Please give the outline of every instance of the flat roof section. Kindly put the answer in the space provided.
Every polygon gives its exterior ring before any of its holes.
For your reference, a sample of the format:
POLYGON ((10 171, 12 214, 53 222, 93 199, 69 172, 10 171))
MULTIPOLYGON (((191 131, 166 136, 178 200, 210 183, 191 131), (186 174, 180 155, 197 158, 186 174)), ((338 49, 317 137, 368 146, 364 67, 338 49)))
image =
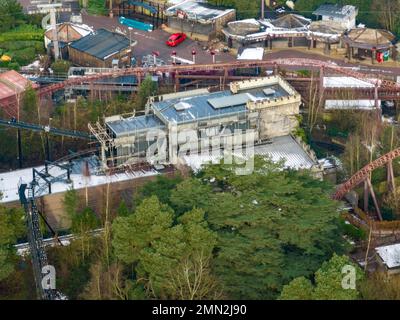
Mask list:
POLYGON ((167 15, 174 15, 180 12, 184 12, 190 19, 197 20, 213 20, 230 12, 235 10, 233 9, 220 9, 207 4, 208 3, 204 3, 193 1, 185 1, 178 4, 167 9, 166 12, 167 15))
MULTIPOLYGON (((99 29, 93 34, 88 35, 72 43, 70 46, 75 49, 86 53, 99 59, 103 60, 125 49, 130 47, 130 40, 122 34, 111 32, 105 29, 99 29)), ((132 44, 135 45, 137 41, 132 41, 132 44)))
POLYGON ((378 247, 375 249, 377 253, 380 257, 386 266, 390 269, 395 268, 399 268, 400 266, 400 243, 396 243, 398 244, 393 244, 391 245, 378 247))
POLYGON ((165 126, 156 116, 151 114, 152 115, 147 115, 139 116, 112 121, 106 123, 106 126, 114 133, 116 137, 126 136, 137 132, 150 130, 151 129, 163 129, 165 126))
POLYGON ((234 94, 229 90, 204 94, 199 94, 189 97, 172 99, 164 101, 153 102, 151 107, 155 110, 155 113, 159 114, 164 118, 165 122, 169 122, 178 124, 183 123, 194 122, 207 119, 211 119, 223 117, 232 114, 237 114, 246 113, 247 109, 246 105, 248 101, 254 101, 264 99, 274 99, 290 95, 277 83, 276 84, 245 90, 241 90, 239 94, 234 94), (191 107, 178 111, 174 106, 182 102, 191 107), (274 90, 273 94, 267 95, 262 91, 268 88, 274 90))
MULTIPOLYGON (((52 182, 52 192, 53 194, 67 191, 72 187, 77 190, 82 189, 86 187, 90 187, 119 182, 147 176, 153 176, 160 173, 152 168, 147 171, 127 171, 110 175, 100 175, 96 174, 100 166, 100 161, 95 155, 94 157, 71 161, 73 165, 71 172, 71 183, 65 183, 65 181, 60 180, 52 182), (82 174, 85 160, 88 162, 91 175, 87 177, 82 174)), ((3 193, 3 197, 0 201, 0 203, 5 203, 17 201, 19 200, 18 187, 20 180, 27 183, 31 182, 33 178, 32 173, 32 168, 27 168, 25 169, 1 173, 0 174, 0 189, 3 193)), ((49 166, 49 173, 51 177, 56 177, 65 176, 65 170, 58 167, 49 166)), ((36 190, 37 192, 40 188, 42 191, 37 197, 49 194, 48 193, 48 188, 41 188, 41 184, 36 190)), ((43 166, 34 168, 43 173, 45 167, 43 166)))
MULTIPOLYGON (((269 158, 274 162, 283 161, 285 167, 297 170, 304 169, 310 169, 314 166, 318 165, 318 162, 312 159, 311 157, 292 136, 288 135, 273 138, 271 143, 254 146, 254 154, 269 158)), ((199 171, 204 164, 212 162, 216 162, 223 158, 222 150, 218 155, 213 154, 208 156, 197 154, 192 154, 183 156, 185 163, 192 168, 193 171, 199 171)), ((246 156, 246 151, 244 147, 243 152, 238 156, 246 156)))

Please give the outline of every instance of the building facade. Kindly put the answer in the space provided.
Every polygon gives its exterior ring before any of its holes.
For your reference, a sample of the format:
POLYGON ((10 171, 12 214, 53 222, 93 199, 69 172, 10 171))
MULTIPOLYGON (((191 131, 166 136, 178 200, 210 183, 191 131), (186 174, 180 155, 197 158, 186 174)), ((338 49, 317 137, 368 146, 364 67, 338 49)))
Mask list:
POLYGON ((173 152, 184 150, 190 145, 191 150, 200 150, 202 141, 210 141, 205 139, 215 139, 219 140, 218 151, 226 143, 226 139, 237 139, 245 143, 262 143, 276 137, 289 135, 298 125, 297 117, 302 98, 280 75, 230 83, 230 90, 211 92, 206 89, 201 89, 152 97, 148 101, 145 114, 140 116, 125 118, 118 116, 107 118, 104 126, 96 124, 97 128, 91 126, 91 131, 98 139, 102 147, 102 162, 105 167, 123 166, 145 161, 150 149, 154 139, 149 142, 149 134, 155 136, 159 133, 164 136, 163 141, 166 152, 165 158, 168 163, 177 155, 173 152), (190 144, 185 133, 191 132, 190 144), (253 135, 247 135, 248 130, 252 130, 253 135), (177 150, 172 147, 175 143, 177 150))
POLYGON ((358 9, 354 6, 350 5, 328 4, 323 4, 319 8, 312 13, 316 16, 321 17, 322 21, 333 22, 346 30, 349 30, 356 27, 356 18, 358 14, 358 9))

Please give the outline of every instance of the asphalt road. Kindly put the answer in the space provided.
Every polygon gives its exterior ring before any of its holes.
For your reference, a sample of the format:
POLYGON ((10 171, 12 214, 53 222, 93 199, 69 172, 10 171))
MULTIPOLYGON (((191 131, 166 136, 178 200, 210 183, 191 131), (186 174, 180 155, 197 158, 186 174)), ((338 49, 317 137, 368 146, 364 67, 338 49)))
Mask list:
MULTIPOLYGON (((192 54, 191 54, 193 47, 196 51, 196 63, 212 63, 212 57, 208 51, 203 49, 205 43, 201 44, 188 38, 185 41, 174 48, 168 47, 165 43, 170 34, 160 29, 155 30, 151 32, 147 32, 134 29, 131 32, 132 39, 138 42, 133 51, 135 57, 139 57, 150 54, 154 51, 158 51, 160 54, 159 58, 164 60, 169 65, 172 61, 171 55, 172 51, 177 51, 177 56, 188 60, 192 60, 192 54)), ((111 31, 115 31, 117 28, 124 32, 128 38, 130 37, 128 27, 120 24, 117 17, 112 18, 96 16, 90 16, 86 14, 82 14, 83 22, 84 23, 96 29, 105 28, 111 31)), ((218 52, 216 54, 216 62, 225 62, 234 61, 236 58, 228 53, 218 52)))

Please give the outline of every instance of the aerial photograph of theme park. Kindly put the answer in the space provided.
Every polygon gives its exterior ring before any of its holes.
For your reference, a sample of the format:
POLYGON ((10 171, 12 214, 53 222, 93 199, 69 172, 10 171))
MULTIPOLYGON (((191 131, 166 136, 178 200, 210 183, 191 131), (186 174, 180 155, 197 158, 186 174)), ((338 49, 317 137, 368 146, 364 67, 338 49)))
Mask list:
POLYGON ((246 316, 246 303, 231 306, 230 300, 400 300, 400 0, 27 0, 0 0, 0 300, 137 300, 158 301, 148 315, 186 316, 197 311, 160 304, 164 301, 197 300, 208 301, 200 315, 227 315, 221 306, 227 306, 231 315, 246 316))

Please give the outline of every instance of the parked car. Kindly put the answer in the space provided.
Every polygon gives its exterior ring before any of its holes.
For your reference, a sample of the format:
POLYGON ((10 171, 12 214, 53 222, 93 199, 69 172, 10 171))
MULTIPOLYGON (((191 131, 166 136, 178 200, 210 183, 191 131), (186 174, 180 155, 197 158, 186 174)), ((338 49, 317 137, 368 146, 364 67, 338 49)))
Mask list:
POLYGON ((185 40, 187 36, 186 35, 185 33, 175 33, 170 36, 166 42, 167 45, 173 47, 177 46, 179 44, 185 40))

